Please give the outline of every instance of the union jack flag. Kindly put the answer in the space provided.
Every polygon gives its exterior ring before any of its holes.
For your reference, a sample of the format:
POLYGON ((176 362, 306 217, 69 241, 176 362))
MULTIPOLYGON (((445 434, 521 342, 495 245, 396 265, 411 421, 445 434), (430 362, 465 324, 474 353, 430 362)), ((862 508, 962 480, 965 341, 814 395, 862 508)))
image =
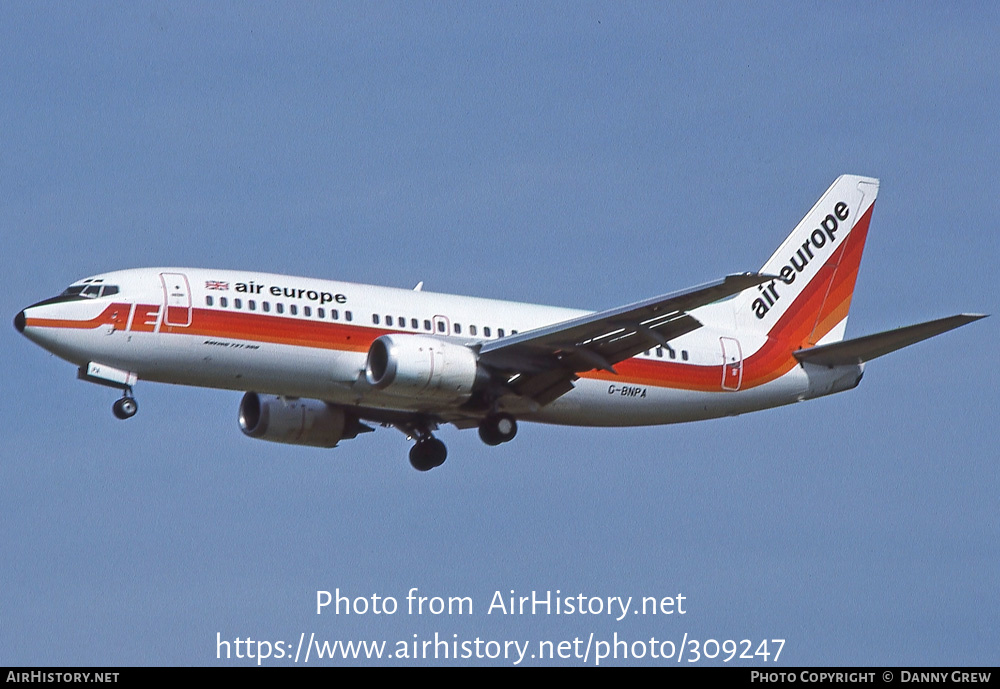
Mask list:
POLYGON ((206 281, 205 285, 206 289, 213 290, 229 290, 229 283, 225 281, 211 281, 206 281))

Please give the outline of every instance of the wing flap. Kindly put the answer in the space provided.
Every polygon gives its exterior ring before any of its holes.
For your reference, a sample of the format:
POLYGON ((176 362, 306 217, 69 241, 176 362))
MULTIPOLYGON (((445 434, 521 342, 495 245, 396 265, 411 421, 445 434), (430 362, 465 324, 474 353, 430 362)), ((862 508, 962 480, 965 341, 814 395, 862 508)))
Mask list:
POLYGON ((617 331, 621 331, 641 325, 644 329, 655 330, 679 314, 738 293, 750 287, 772 280, 774 276, 751 273, 730 276, 692 288, 656 297, 600 312, 587 315, 484 344, 481 350, 482 354, 514 347, 537 347, 548 349, 552 342, 570 342, 581 344, 611 336, 617 331))
POLYGON ((571 390, 578 373, 595 369, 615 372, 614 365, 654 346, 666 346, 669 341, 701 327, 701 323, 687 312, 694 309, 733 295, 751 287, 773 280, 774 276, 746 272, 692 288, 645 300, 484 343, 480 349, 480 363, 497 372, 508 374, 506 390, 544 405, 571 390))
POLYGON ((798 361, 827 366, 850 365, 860 364, 937 335, 986 317, 982 314, 961 314, 934 320, 862 337, 796 351, 792 353, 798 361))

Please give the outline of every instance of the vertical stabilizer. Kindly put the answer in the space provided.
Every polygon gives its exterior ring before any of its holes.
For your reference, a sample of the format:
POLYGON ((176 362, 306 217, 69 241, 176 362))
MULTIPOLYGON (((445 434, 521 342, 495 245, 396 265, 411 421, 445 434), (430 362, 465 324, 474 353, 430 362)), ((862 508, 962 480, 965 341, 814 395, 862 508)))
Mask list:
POLYGON ((877 179, 844 174, 836 180, 764 265, 759 272, 776 276, 774 280, 744 292, 734 302, 738 327, 766 331, 769 337, 786 341, 797 349, 844 339, 847 317, 879 183, 877 179))

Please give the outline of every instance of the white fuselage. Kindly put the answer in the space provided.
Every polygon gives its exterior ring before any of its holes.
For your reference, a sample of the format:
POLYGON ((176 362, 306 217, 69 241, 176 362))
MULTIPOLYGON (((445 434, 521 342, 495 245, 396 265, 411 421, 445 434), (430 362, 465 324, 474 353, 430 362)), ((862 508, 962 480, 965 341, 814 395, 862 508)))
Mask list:
MULTIPOLYGON (((390 333, 425 335, 468 347, 576 318, 586 311, 271 274, 183 268, 152 268, 120 271, 91 277, 86 284, 118 287, 114 294, 38 304, 23 311, 25 336, 83 369, 96 363, 144 380, 317 399, 350 408, 432 413, 446 419, 462 407, 462 401, 391 395, 366 384, 364 373, 369 347, 375 338, 390 333)), ((785 404, 855 386, 860 376, 861 366, 830 368, 796 364, 789 353, 774 370, 774 355, 756 363, 769 338, 760 332, 736 332, 732 309, 723 301, 696 310, 703 327, 618 364, 615 373, 597 370, 582 373, 572 390, 546 405, 513 410, 520 419, 559 424, 613 426, 665 424, 729 415, 785 404)))
POLYGON ((60 295, 22 310, 13 325, 34 342, 79 366, 79 378, 124 390, 111 409, 120 420, 132 417, 139 409, 131 387, 140 380, 246 391, 239 407, 239 426, 246 436, 277 442, 330 448, 374 429, 371 423, 398 428, 414 441, 409 462, 422 472, 443 464, 448 450, 433 434, 443 424, 477 429, 484 444, 497 446, 515 438, 518 420, 581 426, 629 426, 666 424, 741 414, 847 390, 859 384, 867 361, 983 318, 983 314, 960 314, 852 339, 844 339, 849 310, 879 186, 877 178, 841 174, 757 272, 740 273, 678 291, 595 312, 273 274, 186 268, 145 268, 106 273, 76 282, 60 295))

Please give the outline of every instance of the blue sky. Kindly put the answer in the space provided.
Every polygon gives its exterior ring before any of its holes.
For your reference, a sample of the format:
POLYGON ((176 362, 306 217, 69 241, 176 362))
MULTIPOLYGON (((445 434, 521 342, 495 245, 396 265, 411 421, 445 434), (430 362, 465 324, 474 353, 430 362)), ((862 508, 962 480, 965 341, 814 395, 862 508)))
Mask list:
MULTIPOLYGON (((1000 13, 990 4, 496 3, 191 3, 148 4, 9 2, 0 7, 0 225, 4 232, 2 312, 9 316, 86 275, 119 268, 164 265, 240 268, 399 286, 585 308, 607 308, 759 266, 839 173, 869 174, 882 180, 847 332, 855 336, 962 311, 996 313, 1000 51, 1000 13)), ((780 664, 869 665, 997 664, 1000 546, 994 317, 872 363, 857 390, 801 405, 718 421, 643 429, 573 429, 523 425, 516 442, 489 449, 470 431, 444 430, 449 462, 424 476, 409 468, 403 435, 384 429, 327 451, 254 442, 237 431, 238 393, 139 384, 139 416, 123 424, 109 413, 116 392, 77 381, 74 369, 8 329, 0 330, 6 437, 0 457, 0 663, 18 665, 213 664, 217 637, 271 640, 429 637, 552 640, 598 638, 786 639, 780 664), (595 596, 686 596, 687 615, 630 618, 486 615, 495 590, 595 596), (471 596, 473 617, 314 615, 316 591, 339 588, 353 596, 471 596)))

